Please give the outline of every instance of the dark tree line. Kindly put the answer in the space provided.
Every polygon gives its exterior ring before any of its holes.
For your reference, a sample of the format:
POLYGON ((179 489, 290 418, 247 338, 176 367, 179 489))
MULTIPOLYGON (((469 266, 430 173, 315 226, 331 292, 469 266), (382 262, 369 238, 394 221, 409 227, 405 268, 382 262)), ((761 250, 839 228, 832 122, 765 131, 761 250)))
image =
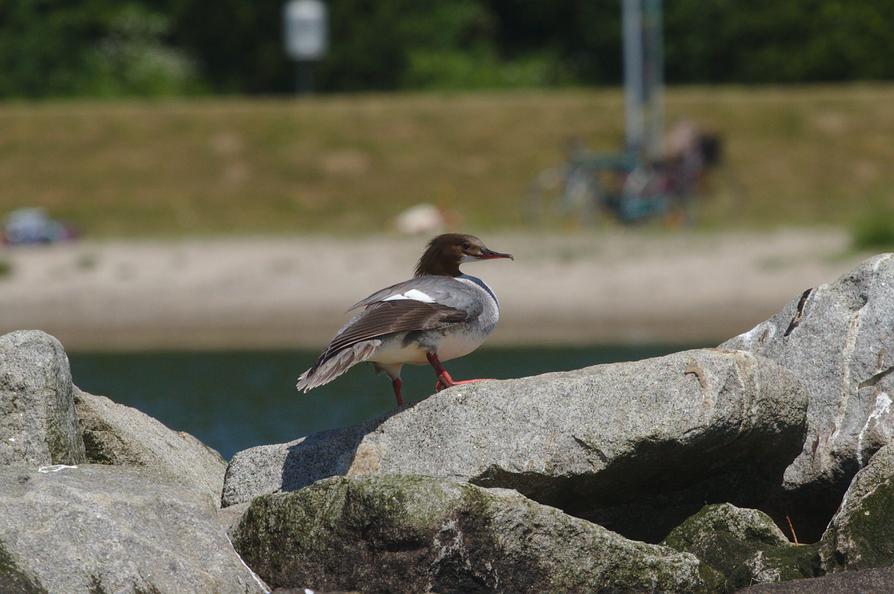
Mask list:
MULTIPOLYGON (((150 95, 204 93, 272 94, 291 90, 294 70, 282 50, 281 0, 5 0, 0 3, 0 96, 10 97, 150 95)), ((617 84, 620 80, 620 0, 335 0, 329 0, 331 51, 317 69, 316 78, 319 89, 329 91, 617 84)), ((666 77, 670 83, 781 83, 894 79, 894 0, 668 0, 664 5, 666 77)))

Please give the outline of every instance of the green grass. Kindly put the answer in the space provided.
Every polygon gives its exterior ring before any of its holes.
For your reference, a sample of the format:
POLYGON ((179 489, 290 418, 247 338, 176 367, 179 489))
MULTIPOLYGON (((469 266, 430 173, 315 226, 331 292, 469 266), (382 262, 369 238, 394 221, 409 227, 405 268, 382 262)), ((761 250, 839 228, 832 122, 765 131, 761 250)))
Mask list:
MULTIPOLYGON (((272 99, 184 100, 169 102, 65 102, 0 104, 0 213, 25 205, 41 205, 93 236, 176 235, 197 233, 322 232, 348 233, 386 230, 394 215, 415 202, 431 202, 457 212, 465 229, 515 228, 522 224, 521 198, 535 173, 560 161, 563 141, 578 135, 595 149, 617 150, 623 136, 623 102, 620 90, 505 91, 500 93, 365 95, 298 100, 272 99)), ((667 120, 689 117, 722 133, 727 164, 710 179, 697 216, 703 227, 851 224, 870 195, 894 204, 894 85, 778 88, 703 87, 671 89, 666 94, 667 120)))
POLYGON ((855 222, 851 230, 852 242, 854 249, 864 251, 879 250, 894 251, 894 209, 890 208, 867 209, 855 222))

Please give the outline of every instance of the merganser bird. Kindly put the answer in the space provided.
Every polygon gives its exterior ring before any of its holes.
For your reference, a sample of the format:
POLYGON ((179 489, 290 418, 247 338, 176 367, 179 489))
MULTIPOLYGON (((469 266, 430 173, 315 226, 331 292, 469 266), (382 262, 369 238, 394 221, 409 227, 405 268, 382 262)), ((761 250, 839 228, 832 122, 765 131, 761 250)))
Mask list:
POLYGON ((436 391, 458 384, 481 380, 454 381, 441 362, 463 356, 475 350, 494 328, 499 318, 499 306, 495 294, 481 279, 461 272, 458 266, 465 262, 503 258, 514 259, 511 255, 490 250, 475 236, 453 233, 440 235, 431 240, 416 266, 414 278, 378 291, 352 306, 349 310, 363 309, 338 331, 313 366, 301 375, 296 386, 298 390, 306 392, 331 381, 362 361, 372 361, 377 373, 383 371, 390 377, 398 407, 403 405, 401 371, 403 364, 431 364, 437 377, 436 391))

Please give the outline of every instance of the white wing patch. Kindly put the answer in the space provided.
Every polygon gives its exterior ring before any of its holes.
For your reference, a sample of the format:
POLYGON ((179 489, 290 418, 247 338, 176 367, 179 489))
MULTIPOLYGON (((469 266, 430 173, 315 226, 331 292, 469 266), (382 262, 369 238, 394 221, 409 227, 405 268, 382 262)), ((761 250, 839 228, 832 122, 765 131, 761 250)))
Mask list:
POLYGON ((425 293, 417 289, 411 289, 401 294, 396 294, 383 299, 383 301, 400 300, 413 300, 428 303, 434 303, 435 300, 425 293))

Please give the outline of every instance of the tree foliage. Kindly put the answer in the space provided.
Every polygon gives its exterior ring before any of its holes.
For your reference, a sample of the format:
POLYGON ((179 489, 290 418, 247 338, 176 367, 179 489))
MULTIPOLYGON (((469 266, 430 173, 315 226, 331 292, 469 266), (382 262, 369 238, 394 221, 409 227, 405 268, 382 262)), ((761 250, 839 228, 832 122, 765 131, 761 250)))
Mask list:
MULTIPOLYGON (((76 95, 151 95, 199 92, 284 94, 292 89, 295 68, 284 54, 282 44, 282 0, 6 0, 0 4, 0 97, 33 97, 76 95)), ((619 83, 621 76, 620 0, 437 0, 330 0, 330 53, 317 67, 317 85, 323 91, 347 91, 434 88, 438 89, 619 83)), ((752 0, 669 0, 664 6, 666 78, 671 83, 762 83, 894 79, 894 0, 752 0)))
POLYGON ((10 0, 0 4, 0 96, 35 97, 77 95, 141 95, 182 94, 199 89, 199 83, 193 71, 193 64, 181 50, 166 41, 172 24, 167 16, 151 9, 149 4, 112 0, 86 0, 79 2, 64 0, 10 0))

